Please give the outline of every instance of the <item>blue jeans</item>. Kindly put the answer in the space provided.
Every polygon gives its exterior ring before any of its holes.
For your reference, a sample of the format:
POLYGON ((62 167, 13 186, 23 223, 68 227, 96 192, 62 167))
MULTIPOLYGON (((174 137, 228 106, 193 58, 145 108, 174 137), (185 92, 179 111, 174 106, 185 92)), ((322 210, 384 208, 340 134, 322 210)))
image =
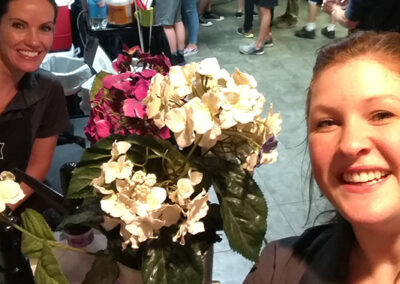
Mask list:
POLYGON ((197 7, 197 0, 182 0, 182 13, 183 21, 185 25, 188 29, 189 40, 188 42, 192 44, 197 44, 198 39, 199 27, 199 21, 197 7))

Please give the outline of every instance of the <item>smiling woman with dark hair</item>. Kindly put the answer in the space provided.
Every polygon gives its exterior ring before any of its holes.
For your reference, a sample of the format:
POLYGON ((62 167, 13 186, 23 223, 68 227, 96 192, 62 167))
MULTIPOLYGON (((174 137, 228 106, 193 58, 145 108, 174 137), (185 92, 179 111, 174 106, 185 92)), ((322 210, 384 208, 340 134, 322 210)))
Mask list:
MULTIPOLYGON (((62 87, 50 73, 38 69, 44 58, 49 51, 53 42, 57 8, 54 0, 1 0, 0 7, 0 141, 0 171, 18 168, 25 171, 32 176, 40 180, 44 180, 50 167, 57 141, 58 134, 68 129, 69 125, 68 116, 62 87)), ((24 187, 27 198, 32 194, 32 190, 24 187)))
POLYGON ((246 284, 281 283, 293 284, 298 283, 400 283, 400 34, 393 32, 385 33, 363 32, 333 43, 321 49, 318 55, 307 99, 306 114, 308 129, 308 138, 313 176, 322 192, 337 210, 338 217, 332 223, 311 228, 298 237, 292 237, 272 242, 264 249, 259 261, 245 281, 246 284))

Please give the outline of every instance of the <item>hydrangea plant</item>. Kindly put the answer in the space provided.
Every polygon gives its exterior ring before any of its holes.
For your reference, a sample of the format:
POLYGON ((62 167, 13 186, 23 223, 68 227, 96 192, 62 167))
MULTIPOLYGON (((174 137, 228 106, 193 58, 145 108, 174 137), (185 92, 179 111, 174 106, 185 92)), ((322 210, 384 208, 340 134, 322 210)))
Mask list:
POLYGON ((120 74, 101 74, 97 77, 92 92, 92 112, 85 132, 94 145, 84 151, 81 160, 74 171, 68 191, 68 198, 82 200, 81 204, 61 223, 60 228, 73 224, 86 225, 97 229, 105 235, 108 241, 107 250, 98 253, 92 268, 86 276, 84 283, 114 283, 118 276, 118 262, 141 271, 143 283, 203 283, 203 257, 210 246, 220 240, 219 231, 224 231, 232 249, 252 261, 257 261, 267 227, 267 202, 252 176, 256 167, 275 162, 277 158, 277 138, 281 129, 281 118, 279 113, 275 113, 271 104, 265 113, 266 98, 256 90, 257 84, 254 77, 237 69, 231 74, 221 68, 215 58, 210 58, 197 63, 171 67, 168 58, 143 56, 136 47, 121 55, 115 65, 120 74), (218 199, 217 203, 210 203, 209 190, 214 190, 218 199), (132 63, 136 57, 146 65, 139 69, 132 63))

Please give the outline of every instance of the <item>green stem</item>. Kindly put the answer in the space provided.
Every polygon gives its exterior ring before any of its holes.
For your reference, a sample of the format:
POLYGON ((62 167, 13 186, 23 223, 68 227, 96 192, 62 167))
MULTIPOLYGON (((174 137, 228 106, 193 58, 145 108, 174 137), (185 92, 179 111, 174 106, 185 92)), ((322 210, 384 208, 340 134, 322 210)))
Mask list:
POLYGON ((191 157, 195 150, 199 144, 203 137, 203 135, 200 135, 198 139, 195 140, 195 142, 192 147, 185 159, 185 165, 186 163, 191 157))
POLYGON ((240 137, 248 141, 251 145, 255 146, 255 148, 260 148, 263 146, 261 145, 260 145, 245 135, 244 135, 239 132, 226 130, 222 130, 223 134, 225 134, 229 136, 233 136, 240 137))
POLYGON ((14 223, 7 220, 8 223, 21 232, 31 237, 36 240, 41 242, 46 241, 50 246, 59 248, 60 249, 69 250, 81 253, 83 253, 91 255, 96 255, 96 253, 92 253, 87 251, 83 249, 76 248, 64 245, 56 241, 47 240, 47 239, 40 238, 28 231, 22 227, 14 223))

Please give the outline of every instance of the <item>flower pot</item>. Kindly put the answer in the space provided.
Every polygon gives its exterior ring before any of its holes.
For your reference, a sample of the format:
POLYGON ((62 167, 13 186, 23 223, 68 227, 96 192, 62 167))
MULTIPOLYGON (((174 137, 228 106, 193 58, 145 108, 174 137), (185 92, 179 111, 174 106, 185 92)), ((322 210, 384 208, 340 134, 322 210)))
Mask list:
MULTIPOLYGON (((140 271, 126 266, 118 262, 118 264, 120 271, 120 276, 116 284, 129 284, 133 283, 138 284, 143 284, 143 282, 140 271)), ((205 252, 203 259, 204 260, 203 265, 203 284, 211 284, 212 282, 213 257, 214 252, 213 249, 213 245, 211 245, 209 249, 205 252)))

